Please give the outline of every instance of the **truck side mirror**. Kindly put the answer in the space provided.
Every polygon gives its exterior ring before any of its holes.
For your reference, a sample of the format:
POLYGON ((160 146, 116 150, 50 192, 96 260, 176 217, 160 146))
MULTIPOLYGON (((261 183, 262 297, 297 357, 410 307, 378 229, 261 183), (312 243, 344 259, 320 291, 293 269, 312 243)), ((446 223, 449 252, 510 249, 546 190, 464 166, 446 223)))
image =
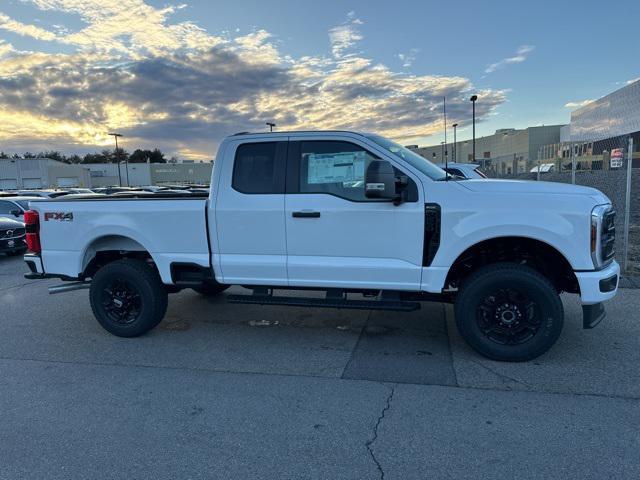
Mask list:
POLYGON ((396 190, 396 180, 394 168, 389 162, 380 160, 372 160, 365 173, 365 197, 371 199, 382 199, 396 202, 400 197, 396 190))

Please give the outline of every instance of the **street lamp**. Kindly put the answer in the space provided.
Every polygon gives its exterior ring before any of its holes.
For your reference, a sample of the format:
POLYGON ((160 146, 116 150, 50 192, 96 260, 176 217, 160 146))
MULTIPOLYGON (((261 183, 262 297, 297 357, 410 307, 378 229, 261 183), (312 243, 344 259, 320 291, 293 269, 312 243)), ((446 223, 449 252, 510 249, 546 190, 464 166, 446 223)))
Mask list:
POLYGON ((473 95, 469 98, 472 103, 472 114, 473 134, 472 132, 473 140, 473 161, 475 164, 476 157, 475 136, 475 103, 477 99, 477 95, 473 95))
POLYGON ((270 128, 270 132, 273 132, 273 128, 277 125, 275 123, 271 122, 266 122, 266 126, 267 124, 270 128))
MULTIPOLYGON (((122 186, 122 182, 120 168, 120 162, 119 158, 120 154, 118 146, 118 137, 122 137, 122 134, 116 133, 111 133, 107 134, 110 136, 114 136, 116 148, 116 161, 118 166, 119 186, 122 186)), ((129 184, 128 173, 128 167, 127 170, 127 185, 129 184)))
POLYGON ((458 124, 456 123, 455 123, 452 125, 454 130, 454 135, 453 154, 454 162, 458 163, 457 154, 457 143, 456 131, 458 124))

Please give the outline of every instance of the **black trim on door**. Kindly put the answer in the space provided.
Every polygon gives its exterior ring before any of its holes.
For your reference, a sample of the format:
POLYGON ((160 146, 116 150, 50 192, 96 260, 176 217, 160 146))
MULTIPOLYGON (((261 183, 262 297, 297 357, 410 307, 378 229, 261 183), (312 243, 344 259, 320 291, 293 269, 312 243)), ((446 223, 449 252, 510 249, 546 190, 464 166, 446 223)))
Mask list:
POLYGON ((300 164, 299 160, 301 155, 301 141, 289 141, 287 157, 286 180, 286 194, 290 194, 299 193, 299 180, 300 164))
POLYGON ((296 211, 292 212, 292 217, 297 218, 320 218, 321 214, 320 212, 314 211, 296 211))
POLYGON ((427 267, 430 266, 437 252, 440 245, 441 229, 441 208, 439 204, 433 203, 427 203, 425 207, 423 255, 423 266, 427 267))

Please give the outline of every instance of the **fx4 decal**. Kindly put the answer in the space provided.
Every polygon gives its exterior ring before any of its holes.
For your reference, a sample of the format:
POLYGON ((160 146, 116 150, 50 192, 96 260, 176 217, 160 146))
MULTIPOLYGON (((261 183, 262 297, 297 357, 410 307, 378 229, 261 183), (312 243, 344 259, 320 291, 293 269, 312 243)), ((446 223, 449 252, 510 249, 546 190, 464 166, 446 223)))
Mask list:
POLYGON ((45 212, 44 216, 44 220, 47 221, 53 220, 54 221, 73 221, 73 213, 71 212, 45 212))

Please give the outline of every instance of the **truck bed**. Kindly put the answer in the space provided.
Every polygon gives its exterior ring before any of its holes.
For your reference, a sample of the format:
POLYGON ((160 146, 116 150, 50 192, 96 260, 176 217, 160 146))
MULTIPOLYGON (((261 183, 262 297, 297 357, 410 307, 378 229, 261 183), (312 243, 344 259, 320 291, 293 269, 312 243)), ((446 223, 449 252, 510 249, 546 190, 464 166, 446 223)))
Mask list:
POLYGON ((101 197, 89 196, 64 197, 30 201, 31 208, 39 212, 42 249, 41 259, 43 271, 74 277, 78 277, 97 251, 122 250, 137 250, 149 252, 156 263, 164 283, 171 283, 170 263, 196 264, 205 267, 210 266, 210 258, 206 214, 207 195, 144 194, 137 193, 101 197))

